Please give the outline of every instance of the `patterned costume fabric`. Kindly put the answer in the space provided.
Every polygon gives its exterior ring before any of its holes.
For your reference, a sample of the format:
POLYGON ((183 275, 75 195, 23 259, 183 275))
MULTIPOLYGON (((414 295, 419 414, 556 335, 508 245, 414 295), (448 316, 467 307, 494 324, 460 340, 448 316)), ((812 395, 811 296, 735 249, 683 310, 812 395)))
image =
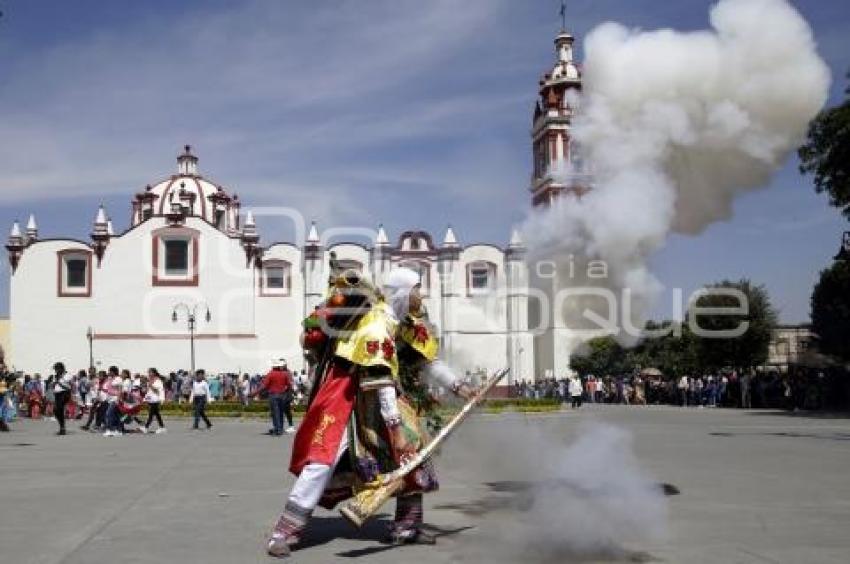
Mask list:
MULTIPOLYGON (((289 470, 298 477, 269 541, 268 553, 275 556, 288 556, 290 546, 297 543, 315 505, 331 508, 354 495, 375 490, 378 475, 391 473, 431 441, 420 417, 434 407, 421 376, 441 363, 435 359, 440 345, 423 309, 414 316, 409 312, 412 293, 418 285, 418 275, 406 269, 397 269, 397 284, 388 295, 390 301, 385 302, 368 282, 347 274, 333 282, 328 298, 304 323, 303 343, 306 357, 317 366, 309 407, 295 437, 289 470)), ((428 460, 408 474, 397 492, 397 515, 389 535, 397 542, 414 542, 422 536, 422 494, 439 488, 432 461, 428 460)), ((454 379, 447 367, 441 372, 454 379)))
MULTIPOLYGON (((378 302, 359 320, 355 329, 336 345, 336 359, 332 361, 318 384, 319 388, 296 435, 290 469, 297 476, 307 464, 316 463, 332 465, 341 440, 348 441, 348 454, 337 466, 320 503, 324 507, 331 507, 354 494, 366 483, 373 481, 379 473, 388 473, 399 467, 403 453, 420 450, 431 439, 421 424, 419 414, 409 398, 403 395, 397 398, 400 430, 390 429, 381 411, 378 391, 386 386, 402 389, 397 377, 396 335, 398 324, 382 302, 378 302)), ((436 490, 438 486, 433 465, 429 462, 410 474, 401 496, 436 490)))

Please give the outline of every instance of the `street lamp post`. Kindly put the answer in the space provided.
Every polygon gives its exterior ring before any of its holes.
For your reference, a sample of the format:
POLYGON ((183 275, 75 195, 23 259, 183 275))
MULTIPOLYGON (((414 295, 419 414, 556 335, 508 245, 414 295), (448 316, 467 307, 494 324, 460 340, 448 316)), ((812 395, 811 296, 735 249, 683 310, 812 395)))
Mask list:
POLYGON ((175 305, 172 312, 172 322, 178 322, 178 311, 185 311, 190 338, 190 357, 191 375, 194 376, 195 372, 195 353, 194 338, 196 323, 198 308, 201 307, 205 310, 205 320, 210 323, 211 317, 209 308, 205 302, 200 302, 190 306, 182 302, 175 305))
POLYGON ((94 372, 93 343, 94 334, 93 330, 91 326, 89 326, 86 333, 87 338, 89 347, 89 373, 91 376, 94 372))

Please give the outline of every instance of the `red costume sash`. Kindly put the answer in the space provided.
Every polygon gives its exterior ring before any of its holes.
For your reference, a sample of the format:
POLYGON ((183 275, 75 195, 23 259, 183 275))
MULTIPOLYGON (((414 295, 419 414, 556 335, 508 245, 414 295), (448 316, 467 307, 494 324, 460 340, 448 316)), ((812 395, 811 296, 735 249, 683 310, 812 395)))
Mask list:
POLYGON ((346 428, 354 406, 357 382, 355 376, 332 363, 297 432, 294 441, 290 466, 290 470, 295 476, 299 475, 305 466, 311 463, 333 465, 338 451, 340 441, 344 440, 346 428))

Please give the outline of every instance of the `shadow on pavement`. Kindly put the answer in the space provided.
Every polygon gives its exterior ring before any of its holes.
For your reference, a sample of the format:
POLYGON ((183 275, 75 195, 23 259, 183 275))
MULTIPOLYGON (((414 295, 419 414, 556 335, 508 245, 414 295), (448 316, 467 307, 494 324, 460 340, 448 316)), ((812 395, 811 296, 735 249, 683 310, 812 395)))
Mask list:
MULTIPOLYGON (((574 483, 568 480, 547 480, 542 482, 522 481, 500 481, 484 483, 495 495, 485 497, 467 502, 436 505, 435 509, 456 511, 471 517, 479 517, 489 513, 498 511, 509 512, 526 512, 532 509, 536 494, 547 489, 562 490, 569 490, 573 495, 583 498, 591 498, 605 493, 596 491, 583 485, 574 483)), ((675 485, 667 483, 658 483, 657 486, 665 496, 680 495, 680 490, 675 485)))
POLYGON ((752 416, 780 416, 792 418, 807 419, 829 420, 834 419, 850 419, 850 411, 830 411, 808 410, 795 410, 797 411, 774 409, 757 409, 753 410, 741 410, 745 413, 752 416))
MULTIPOLYGON (((337 539, 357 540, 375 544, 359 549, 350 550, 338 553, 337 556, 349 558, 360 558, 402 547, 388 543, 388 532, 392 522, 387 514, 381 514, 369 520, 361 529, 356 529, 342 517, 313 517, 307 530, 303 536, 301 541, 295 548, 295 553, 309 548, 326 544, 337 539)), ((473 527, 469 526, 451 529, 445 529, 426 524, 422 528, 436 539, 456 535, 473 527)))
POLYGON ((778 431, 776 432, 713 432, 709 433, 710 436, 721 437, 754 436, 792 438, 799 438, 838 441, 850 441, 850 433, 842 433, 838 432, 826 433, 814 433, 808 432, 804 433, 796 432, 784 432, 778 431))
MULTIPOLYGON (((358 549, 337 553, 337 556, 349 558, 359 558, 374 555, 374 554, 398 548, 402 548, 404 546, 388 544, 384 539, 381 545, 358 549)), ((453 529, 442 529, 425 523, 422 528, 436 540, 442 537, 452 536, 473 528, 471 525, 453 529)))

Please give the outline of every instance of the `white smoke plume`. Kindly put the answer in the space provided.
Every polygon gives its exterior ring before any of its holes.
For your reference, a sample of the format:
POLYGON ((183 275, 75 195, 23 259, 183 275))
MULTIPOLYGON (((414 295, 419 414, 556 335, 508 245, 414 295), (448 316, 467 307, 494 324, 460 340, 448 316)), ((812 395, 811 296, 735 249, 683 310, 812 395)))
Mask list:
MULTIPOLYGON (((710 9, 711 30, 685 33, 667 29, 652 31, 630 30, 616 23, 601 24, 587 36, 584 84, 573 133, 593 171, 592 190, 580 199, 565 197, 547 210, 534 213, 523 227, 532 260, 600 259, 608 264, 607 278, 601 285, 615 291, 632 290, 636 319, 662 288, 647 267, 647 261, 673 232, 696 235, 713 223, 730 218, 735 197, 764 186, 803 138, 808 123, 826 103, 830 78, 828 69, 818 54, 811 30, 804 18, 785 0, 722 0, 710 9)), ((563 313, 568 327, 581 312, 579 303, 563 313)), ((575 275, 565 284, 572 287, 589 281, 575 275)))
POLYGON ((653 550, 667 539, 669 510, 664 488, 642 469, 634 451, 631 434, 624 429, 595 421, 579 426, 570 444, 564 444, 564 431, 535 422, 523 424, 513 419, 487 425, 498 425, 498 434, 488 433, 482 428, 465 428, 457 440, 448 447, 447 459, 461 465, 477 464, 499 469, 498 474, 512 477, 512 481, 485 483, 492 490, 490 495, 473 501, 437 507, 456 510, 476 518, 489 517, 476 535, 470 535, 461 548, 470 561, 521 562, 559 562, 642 561, 641 555, 653 550), (509 445, 510 455, 505 457, 505 445, 509 445))

